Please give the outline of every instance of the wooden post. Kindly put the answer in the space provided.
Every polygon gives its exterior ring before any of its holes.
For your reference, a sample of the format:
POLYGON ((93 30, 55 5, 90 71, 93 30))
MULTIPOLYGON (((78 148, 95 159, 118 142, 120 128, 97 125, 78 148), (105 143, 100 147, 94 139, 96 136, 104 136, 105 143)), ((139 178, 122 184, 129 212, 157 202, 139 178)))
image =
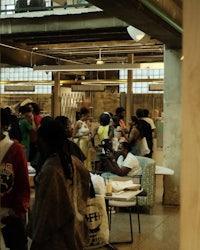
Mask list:
MULTIPOLYGON (((132 114, 132 97, 133 95, 132 90, 132 86, 133 72, 132 70, 128 70, 127 89, 126 106, 126 125, 128 125, 128 121, 129 121, 132 114)), ((134 60, 134 56, 133 54, 129 54, 128 57, 128 63, 129 63, 133 64, 134 60)))
POLYGON ((55 84, 54 82, 53 95, 53 117, 55 117, 59 115, 60 115, 61 111, 60 98, 60 72, 56 72, 54 75, 54 80, 55 84))
POLYGON ((199 27, 200 19, 200 1, 194 0, 183 0, 183 25, 184 29, 183 42, 183 80, 181 94, 182 92, 182 97, 181 101, 182 107, 182 113, 176 115, 180 115, 182 119, 181 133, 182 137, 181 178, 181 203, 180 236, 180 249, 183 250, 193 249, 191 250, 200 250, 200 224, 199 220, 200 208, 200 158, 199 150, 200 146, 200 139, 199 135, 200 127, 200 118, 199 114, 200 100, 199 96, 200 90, 199 81, 200 83, 200 56, 199 58, 200 50, 199 44, 200 40, 200 31, 199 27))

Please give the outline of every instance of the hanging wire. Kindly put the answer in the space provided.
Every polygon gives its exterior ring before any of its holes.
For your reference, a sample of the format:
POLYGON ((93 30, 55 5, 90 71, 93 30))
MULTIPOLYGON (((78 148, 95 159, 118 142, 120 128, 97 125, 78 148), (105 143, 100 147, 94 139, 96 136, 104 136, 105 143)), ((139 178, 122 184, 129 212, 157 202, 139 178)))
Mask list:
POLYGON ((60 61, 68 62, 76 64, 82 64, 82 63, 74 61, 61 58, 60 58, 53 56, 48 55, 37 52, 27 50, 20 48, 5 44, 1 43, 0 42, 0 46, 6 47, 11 49, 18 50, 24 52, 31 53, 31 55, 37 55, 53 59, 60 61))

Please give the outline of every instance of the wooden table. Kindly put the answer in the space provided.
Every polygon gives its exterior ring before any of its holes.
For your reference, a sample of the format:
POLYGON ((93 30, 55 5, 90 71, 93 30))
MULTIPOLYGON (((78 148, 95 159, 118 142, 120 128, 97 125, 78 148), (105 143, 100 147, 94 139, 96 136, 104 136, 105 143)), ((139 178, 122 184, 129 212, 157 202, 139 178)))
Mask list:
POLYGON ((124 190, 119 192, 113 193, 111 194, 113 195, 105 195, 105 199, 108 200, 113 200, 124 201, 128 201, 133 198, 135 197, 143 191, 143 189, 139 190, 124 190))
MULTIPOLYGON (((108 214, 109 201, 114 200, 116 201, 127 202, 132 199, 134 198, 142 192, 143 192, 143 189, 139 190, 125 190, 115 193, 113 191, 112 195, 105 195, 105 199, 107 212, 108 214)), ((113 247, 112 244, 109 243, 108 246, 111 249, 115 249, 115 250, 118 248, 113 247)), ((137 203, 137 198, 136 200, 136 205, 137 203)), ((139 225, 139 229, 140 231, 140 227, 139 225)))

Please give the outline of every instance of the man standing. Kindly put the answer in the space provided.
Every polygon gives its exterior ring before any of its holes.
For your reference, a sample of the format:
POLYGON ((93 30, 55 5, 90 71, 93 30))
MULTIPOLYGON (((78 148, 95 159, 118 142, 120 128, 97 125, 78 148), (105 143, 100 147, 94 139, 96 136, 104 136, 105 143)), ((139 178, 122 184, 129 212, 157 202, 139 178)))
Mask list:
POLYGON ((143 116, 144 114, 143 119, 144 120, 150 124, 152 131, 153 134, 156 128, 155 124, 152 118, 149 117, 149 110, 147 109, 143 109, 143 116))
POLYGON ((25 151, 27 160, 27 162, 29 158, 30 144, 30 131, 32 130, 36 130, 36 127, 33 115, 31 111, 31 108, 25 105, 26 106, 21 106, 19 110, 22 116, 19 120, 20 132, 21 130, 22 137, 21 144, 25 147, 25 151))
POLYGON ((1 199, 0 220, 2 224, 1 232, 2 232, 6 247, 12 250, 27 250, 27 238, 25 230, 25 214, 29 208, 30 194, 30 187, 29 183, 27 163, 23 147, 17 140, 11 140, 6 130, 10 124, 10 119, 9 115, 6 110, 1 108, 0 111, 0 178, 0 189, 1 199))

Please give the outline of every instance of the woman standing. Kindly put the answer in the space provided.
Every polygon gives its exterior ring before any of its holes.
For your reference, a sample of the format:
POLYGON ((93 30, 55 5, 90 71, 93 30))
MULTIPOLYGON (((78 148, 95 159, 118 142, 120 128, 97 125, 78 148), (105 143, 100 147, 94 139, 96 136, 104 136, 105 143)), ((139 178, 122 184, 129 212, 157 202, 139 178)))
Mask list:
POLYGON ((84 213, 86 206, 86 202, 89 196, 89 171, 83 167, 82 162, 77 158, 73 156, 63 150, 65 138, 65 132, 62 126, 57 121, 51 121, 43 123, 37 130, 38 141, 38 148, 44 160, 43 164, 37 171, 35 179, 35 202, 32 211, 31 227, 32 235, 31 234, 32 241, 31 250, 78 250, 83 249, 85 244, 86 244, 88 231, 84 221, 84 213))
POLYGON ((104 150, 97 145, 95 145, 95 140, 97 137, 98 144, 101 144, 104 139, 108 139, 108 140, 112 141, 113 135, 114 132, 113 127, 110 123, 111 117, 109 113, 107 112, 105 112, 100 115, 99 120, 100 125, 94 129, 91 139, 93 148, 95 148, 95 160, 94 158, 95 166, 97 166, 98 165, 100 161, 100 157, 102 153, 105 153, 104 150))
POLYGON ((112 124, 111 126, 110 123, 111 117, 108 112, 105 112, 100 115, 99 120, 100 125, 94 129, 92 137, 92 141, 94 141, 94 137, 97 135, 99 143, 104 139, 108 139, 112 140, 113 134, 114 132, 112 124))
POLYGON ((84 164, 88 170, 92 170, 91 165, 91 154, 89 146, 90 140, 90 136, 91 134, 90 129, 88 125, 88 123, 90 116, 90 112, 88 108, 84 107, 82 107, 80 111, 80 116, 79 120, 75 123, 73 138, 76 139, 77 139, 77 143, 80 148, 84 154, 86 158, 86 159, 84 162, 84 164))
POLYGON ((143 137, 143 132, 141 126, 139 124, 138 120, 136 116, 131 116, 131 120, 129 122, 130 128, 127 140, 128 142, 131 146, 131 153, 135 155, 140 155, 139 143, 143 137))
POLYGON ((75 143, 71 140, 73 133, 72 123, 71 122, 69 118, 65 116, 57 116, 55 119, 56 122, 60 122, 59 123, 63 128, 65 131, 65 143, 66 145, 65 150, 67 150, 71 153, 70 154, 75 156, 80 160, 83 162, 87 159, 86 158, 82 151, 76 143, 75 143))
POLYGON ((119 117, 117 116, 113 116, 112 121, 113 119, 113 127, 114 129, 112 142, 114 151, 117 151, 118 149, 119 143, 125 141, 127 141, 127 137, 125 132, 121 129, 121 127, 119 123, 119 117))

